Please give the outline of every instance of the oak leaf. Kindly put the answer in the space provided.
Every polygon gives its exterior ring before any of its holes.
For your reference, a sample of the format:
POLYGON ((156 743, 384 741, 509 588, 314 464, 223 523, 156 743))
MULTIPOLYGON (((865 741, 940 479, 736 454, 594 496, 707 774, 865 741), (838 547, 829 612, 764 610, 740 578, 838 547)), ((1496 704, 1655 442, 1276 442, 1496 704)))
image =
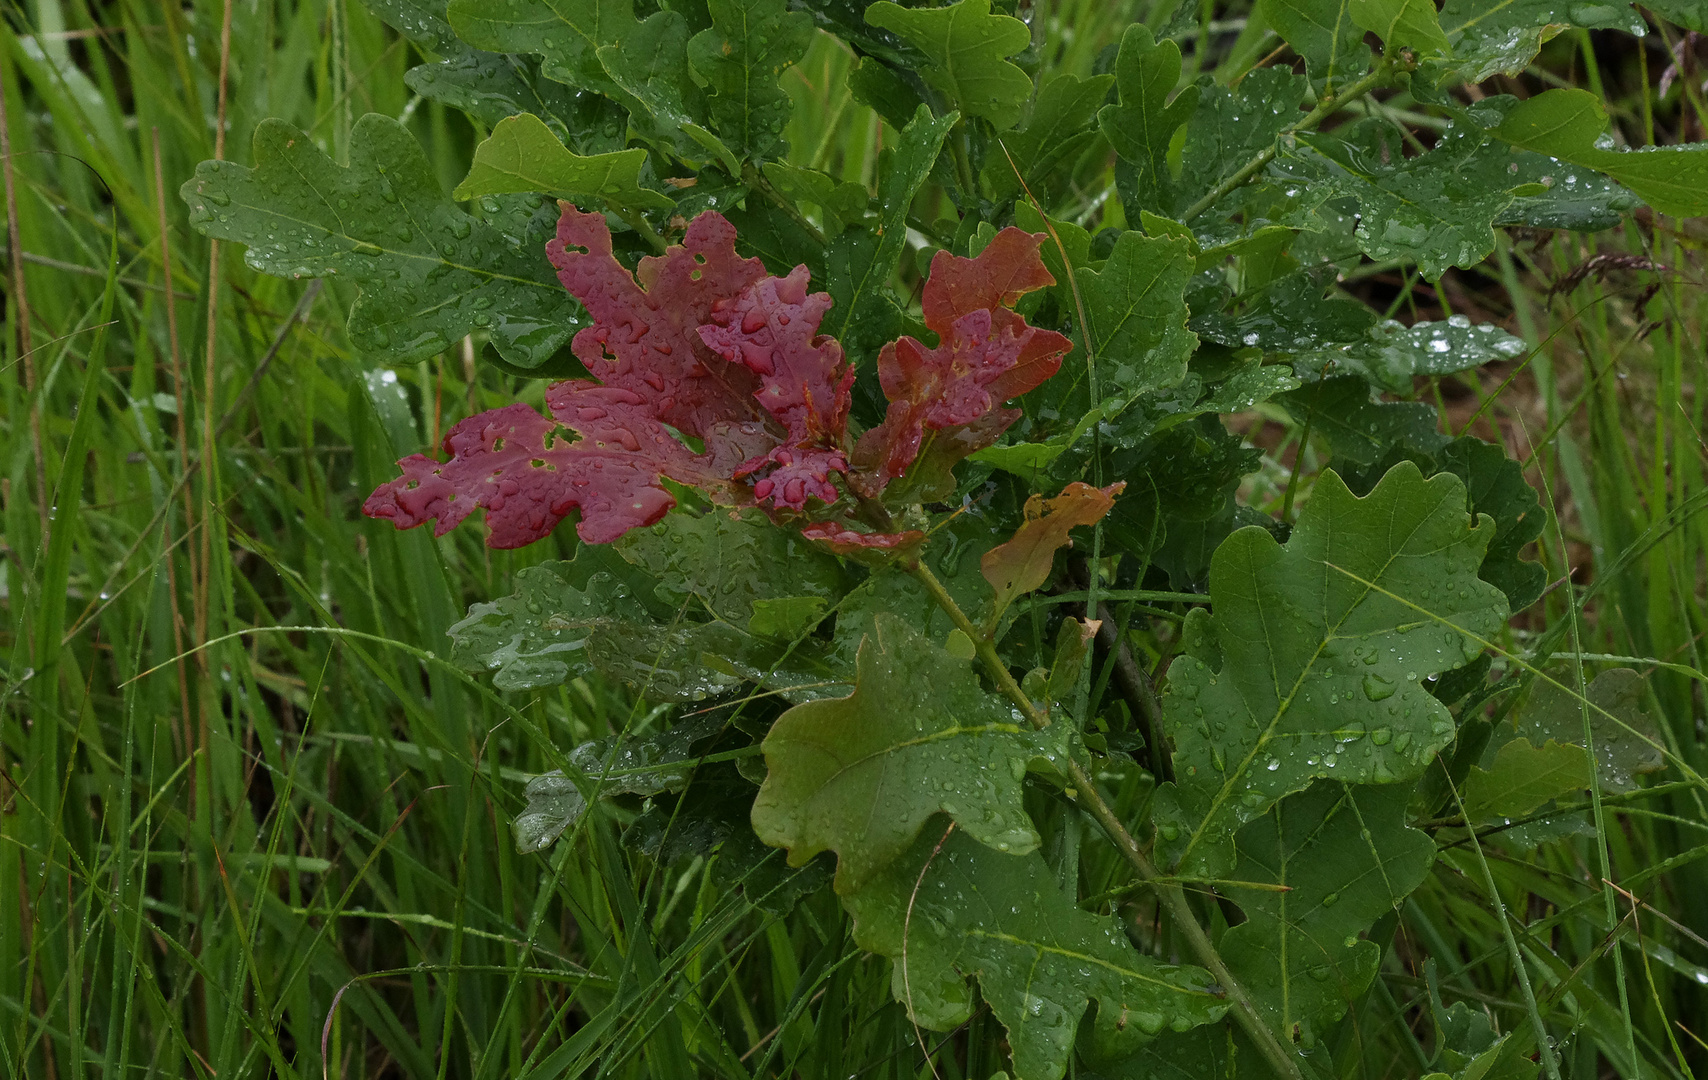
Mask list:
POLYGON ((1044 236, 1009 227, 999 232, 976 258, 962 258, 940 250, 934 258, 922 298, 924 321, 941 338, 933 349, 906 335, 885 347, 878 357, 879 380, 890 403, 883 423, 865 433, 855 448, 855 463, 871 473, 859 481, 865 494, 875 496, 890 481, 903 474, 919 455, 927 431, 954 435, 975 428, 979 437, 961 441, 961 456, 991 444, 1020 413, 1000 408, 1002 402, 1030 391, 1056 372, 1072 341, 1063 335, 1029 326, 1011 307, 1026 293, 1055 284, 1038 253, 1044 236))
POLYGON ((1071 544, 1069 533, 1072 528, 1093 525, 1104 517, 1114 505, 1114 497, 1126 487, 1124 481, 1099 489, 1080 481, 1068 485, 1059 496, 1048 499, 1036 494, 1028 498, 1024 508, 1025 520, 1009 541, 986 552, 981 559, 981 571, 996 593, 995 611, 1002 612, 1017 596, 1040 587, 1048 577, 1056 550, 1071 544))

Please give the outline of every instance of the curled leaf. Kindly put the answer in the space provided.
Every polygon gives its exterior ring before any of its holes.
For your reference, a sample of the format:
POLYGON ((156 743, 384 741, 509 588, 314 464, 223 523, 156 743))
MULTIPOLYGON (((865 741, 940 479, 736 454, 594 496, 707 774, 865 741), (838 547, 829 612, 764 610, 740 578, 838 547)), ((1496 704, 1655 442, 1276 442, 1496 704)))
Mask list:
POLYGON ((1068 485, 1059 496, 1048 499, 1036 494, 1029 497, 1024 507, 1025 521, 1009 541, 986 552, 981 559, 981 571, 996 593, 995 610, 1000 613, 1018 596, 1042 586, 1049 574, 1055 553, 1060 547, 1072 545, 1069 535, 1072 528, 1095 525, 1113 508, 1114 498, 1127 486, 1122 481, 1101 489, 1081 482, 1075 482, 1068 485))
POLYGON ((635 391, 655 407, 658 419, 696 437, 705 438, 721 423, 763 420, 753 396, 760 386, 753 372, 720 362, 700 338, 697 329, 711 320, 711 311, 767 276, 759 258, 742 259, 735 251, 736 229, 717 213, 704 212, 691 222, 681 244, 661 256, 643 258, 633 275, 613 255, 609 229, 602 215, 581 212, 564 203, 556 237, 546 248, 562 285, 586 307, 594 322, 576 334, 572 348, 589 372, 605 384, 635 391))
POLYGON ((768 500, 780 507, 802 510, 809 495, 830 503, 839 498, 828 474, 847 472, 848 464, 842 445, 849 412, 854 373, 835 339, 815 333, 832 302, 828 293, 807 293, 809 271, 803 264, 785 278, 767 278, 731 300, 714 304, 710 324, 699 327, 700 340, 729 363, 742 365, 760 377, 759 404, 788 430, 785 443, 737 468, 738 478, 768 470, 754 485, 754 495, 762 504, 768 500))
POLYGON ((578 532, 585 541, 602 544, 659 519, 676 503, 662 479, 700 488, 717 503, 770 502, 799 510, 808 496, 836 500, 828 475, 847 470, 843 442, 852 374, 835 342, 814 335, 830 297, 806 292, 807 270, 802 266, 787 278, 768 278, 760 261, 736 255, 734 226, 715 212, 704 212, 689 225, 682 245, 641 261, 633 275, 615 257, 605 219, 564 203, 556 237, 546 248, 562 284, 584 304, 593 321, 574 338, 573 351, 599 381, 569 380, 547 389, 548 419, 521 403, 472 417, 454 427, 445 440, 448 463, 417 454, 400 462, 403 475, 373 492, 363 511, 407 529, 435 519, 440 536, 480 506, 488 511, 489 546, 512 549, 543 538, 572 510, 581 510, 578 532), (704 452, 692 450, 675 432, 701 440, 704 452), (740 483, 764 470, 751 491, 740 483))

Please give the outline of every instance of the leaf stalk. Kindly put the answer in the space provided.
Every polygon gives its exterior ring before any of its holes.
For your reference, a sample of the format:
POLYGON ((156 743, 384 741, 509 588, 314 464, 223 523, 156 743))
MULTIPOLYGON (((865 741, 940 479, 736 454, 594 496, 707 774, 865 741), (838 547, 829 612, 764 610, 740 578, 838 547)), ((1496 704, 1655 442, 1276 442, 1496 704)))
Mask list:
MULTIPOLYGON (((1235 1019, 1244 1028, 1276 1075, 1287 1080, 1303 1080, 1303 1074, 1293 1056, 1260 1017, 1251 998, 1228 967, 1193 912, 1179 883, 1161 874, 1097 788, 1094 780, 1079 762, 1068 757, 1066 770, 1079 798, 1141 880, 1153 888, 1202 965, 1208 969, 1230 1001, 1235 1019)), ((1049 726, 1049 720, 1024 692, 997 653, 993 637, 977 628, 933 572, 921 560, 909 570, 953 623, 974 642, 977 654, 1001 690, 1036 730, 1049 726)))

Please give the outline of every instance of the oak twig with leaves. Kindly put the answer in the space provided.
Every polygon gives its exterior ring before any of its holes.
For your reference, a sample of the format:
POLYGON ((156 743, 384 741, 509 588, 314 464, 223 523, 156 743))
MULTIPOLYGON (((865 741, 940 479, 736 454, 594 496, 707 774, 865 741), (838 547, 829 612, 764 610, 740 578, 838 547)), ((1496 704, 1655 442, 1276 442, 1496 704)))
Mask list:
MULTIPOLYGON (((1268 0, 1258 6, 1292 61, 1183 85, 1181 44, 1136 23, 1094 72, 1034 80, 1037 32, 988 0, 936 5, 759 0, 659 5, 566 0, 382 0, 372 6, 435 60, 409 72, 416 93, 462 110, 486 135, 455 193, 443 194, 407 128, 378 114, 356 123, 343 162, 282 123, 261 126, 251 166, 209 161, 182 190, 200 230, 244 245, 259 270, 350 280, 349 344, 378 365, 423 361, 464 340, 544 393, 461 421, 365 500, 366 515, 444 534, 481 508, 492 548, 520 548, 574 523, 574 559, 532 567, 451 630, 456 661, 520 695, 585 677, 618 681, 666 708, 662 731, 568 750, 566 770, 533 779, 515 823, 520 846, 539 851, 618 795, 690 815, 703 797, 728 803, 719 826, 646 850, 735 861, 786 848, 796 897, 832 883, 861 947, 893 961, 895 995, 918 1026, 948 1032, 988 1006, 1022 1080, 1056 1080, 1074 1060, 1102 1075, 1334 1075, 1327 1042, 1376 978, 1388 915, 1431 873, 1438 834, 1600 790, 1627 791, 1662 762, 1625 686, 1598 681, 1586 699, 1628 734, 1618 755, 1549 718, 1570 706, 1537 693, 1517 712, 1486 713, 1489 645, 1544 584, 1522 551, 1542 530, 1537 499, 1503 449, 1437 432, 1433 411, 1406 401, 1424 381, 1523 356, 1528 346, 1494 325, 1388 321, 1335 284, 1368 258, 1432 279, 1490 256, 1498 228, 1603 229, 1644 203, 1663 215, 1708 213, 1708 147, 1616 148, 1597 98, 1568 88, 1521 100, 1464 89, 1527 66, 1545 40, 1587 13, 1641 30, 1627 6, 1268 0), (822 31, 858 54, 850 92, 890 128, 870 187, 790 154, 785 75, 822 31), (1266 503, 1246 481, 1261 459, 1221 418, 1258 407, 1292 422, 1330 461, 1266 503), (1077 835, 1100 836, 1122 884, 1088 899, 1077 835), (1110 631, 1094 621, 1122 593, 1170 606, 1110 631), (1426 145, 1385 102, 1399 95, 1437 121, 1426 145), (1108 173, 1119 203, 1083 205, 1081 181, 1108 173), (1105 692, 1116 663, 1136 698, 1105 692)), ((1522 1028, 1478 1048, 1465 1076, 1554 1071, 1552 1048, 1522 1028)))

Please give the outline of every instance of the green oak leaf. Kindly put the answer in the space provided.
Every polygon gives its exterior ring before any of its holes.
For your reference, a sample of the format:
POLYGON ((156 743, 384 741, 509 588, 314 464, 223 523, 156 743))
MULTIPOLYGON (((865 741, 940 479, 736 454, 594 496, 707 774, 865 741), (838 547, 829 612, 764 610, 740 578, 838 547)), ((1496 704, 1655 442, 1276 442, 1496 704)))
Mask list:
MULTIPOLYGON (((1641 674, 1630 668, 1614 668, 1597 675, 1586 688, 1600 784, 1604 792, 1621 793, 1636 789, 1638 776, 1664 770, 1665 761, 1655 720, 1643 707, 1646 685, 1641 674)), ((1583 705, 1574 692, 1540 681, 1513 719, 1517 732, 1539 745, 1546 739, 1584 746, 1583 705)), ((1559 681, 1571 687, 1570 674, 1559 681)))
POLYGON ((1529 350, 1522 340, 1490 323, 1472 324, 1466 316, 1456 315, 1441 321, 1422 320, 1408 327, 1395 320, 1384 320, 1370 327, 1361 339, 1335 346, 1294 353, 1296 372, 1303 380, 1349 373, 1360 375, 1379 390, 1404 395, 1413 393, 1415 377, 1448 375, 1489 364, 1517 359, 1529 350))
POLYGON ((1439 14, 1439 24, 1451 44, 1451 58, 1446 65, 1468 83, 1479 83, 1497 73, 1519 75, 1534 60, 1542 45, 1562 31, 1576 26, 1586 29, 1617 29, 1640 37, 1648 31, 1643 19, 1622 0, 1588 3, 1565 0, 1506 0, 1497 4, 1484 0, 1447 0, 1439 14))
POLYGON ((687 60, 689 31, 684 16, 668 8, 636 22, 616 42, 600 46, 597 57, 623 94, 618 97, 629 109, 632 123, 640 130, 692 154, 695 148, 706 151, 732 176, 740 176, 740 164, 727 146, 703 125, 706 109, 704 96, 692 78, 687 60))
POLYGON ((812 18, 803 12, 789 10, 786 0, 709 0, 712 27, 695 35, 688 44, 688 56, 694 70, 706 80, 713 92, 707 104, 713 124, 722 139, 741 159, 756 160, 776 155, 782 146, 782 132, 792 110, 792 100, 777 82, 785 69, 802 59, 813 35, 812 18))
POLYGON ((829 609, 824 596, 787 596, 754 600, 748 630, 759 636, 788 641, 801 637, 811 631, 823 618, 829 609))
POLYGON ((1029 188, 1038 198, 1048 200, 1048 192, 1042 188, 1051 171, 1081 154, 1097 136, 1090 129, 1115 77, 1103 74, 1085 78, 1062 72, 1047 80, 1040 89, 1023 126, 998 138, 999 147, 987 153, 981 173, 982 184, 995 202, 1008 201, 1029 188))
POLYGON ((1698 0, 1647 0, 1644 6, 1654 13, 1683 28, 1700 32, 1708 32, 1708 9, 1698 0))
POLYGON ((1521 559, 1520 551, 1540 537, 1546 520, 1538 494, 1525 479, 1523 465, 1507 457, 1502 448, 1468 436, 1455 439, 1436 456, 1440 469, 1458 475, 1466 485, 1471 514, 1492 516, 1498 528, 1478 573, 1481 578, 1506 593, 1509 610, 1515 613, 1526 608, 1540 598, 1546 583, 1546 572, 1540 564, 1521 559))
POLYGON ((713 615, 745 631, 759 601, 793 597, 816 597, 828 606, 841 597, 851 584, 838 560, 794 531, 778 528, 756 510, 739 514, 720 510, 697 516, 682 512, 671 513, 649 528, 631 530, 612 545, 622 557, 658 580, 657 597, 670 607, 678 608, 691 596, 698 598, 713 615))
POLYGON ((566 148, 539 117, 524 113, 500 120, 487 138, 476 147, 469 173, 452 194, 455 199, 464 200, 492 194, 538 192, 567 197, 594 196, 618 207, 670 211, 676 205, 660 192, 640 187, 639 176, 648 152, 638 148, 591 156, 579 156, 566 148))
POLYGON ((1272 813, 1242 828, 1236 840, 1238 862, 1233 876, 1239 881, 1286 887, 1287 891, 1229 889, 1247 919, 1221 939, 1222 954, 1276 1034, 1296 1042, 1313 1030, 1320 1035, 1369 989, 1382 955, 1380 944, 1357 937, 1394 909, 1428 877, 1435 860, 1435 847, 1428 835, 1405 825, 1410 785, 1364 786, 1321 781, 1282 802, 1272 813))
POLYGON ((592 673, 628 683, 649 700, 696 701, 735 689, 743 680, 769 681, 781 688, 835 676, 813 656, 802 650, 784 670, 777 670, 784 659, 782 649, 723 623, 698 623, 658 617, 656 604, 633 587, 642 579, 631 572, 621 577, 601 569, 591 572, 576 563, 548 562, 518 571, 513 595, 472 605, 466 618, 451 626, 452 662, 469 671, 493 670, 495 688, 521 692, 556 685, 592 673))
POLYGON ((1515 1033, 1497 1034, 1488 1013, 1482 1006, 1459 1000, 1447 1009, 1441 1001, 1435 960, 1425 962, 1425 974, 1429 990, 1430 1008, 1436 1031, 1434 1059, 1428 1064, 1435 1070, 1427 1075, 1428 1080, 1533 1080, 1541 1066, 1526 1055, 1530 1042, 1515 1033))
MULTIPOLYGON (((1262 454, 1228 431, 1214 415, 1201 414, 1187 421, 1155 429, 1155 433, 1131 446, 1119 445, 1125 424, 1117 424, 1104 474, 1128 478, 1128 488, 1107 521, 1106 531, 1122 549, 1149 554, 1177 579, 1195 577, 1196 561, 1185 550, 1167 551, 1164 546, 1170 538, 1189 543, 1195 525, 1223 517, 1241 478, 1258 468, 1262 454)), ((1216 541, 1226 534, 1233 520, 1229 516, 1216 541)))
POLYGON ((1006 15, 992 15, 990 0, 961 0, 940 8, 905 8, 889 0, 879 0, 866 9, 866 22, 894 33, 924 54, 929 60, 922 73, 927 82, 946 93, 964 114, 985 118, 999 129, 1012 128, 1021 118, 1023 106, 1032 93, 1032 81, 1022 69, 1005 59, 1024 50, 1031 43, 1031 33, 1024 22, 1006 15))
POLYGON ((1352 491, 1363 495, 1399 460, 1414 460, 1427 476, 1444 471, 1457 475, 1466 485, 1470 512, 1475 515, 1487 514, 1496 521, 1496 532, 1478 573, 1481 578, 1505 592, 1510 610, 1515 613, 1530 606, 1540 597, 1547 579, 1542 565, 1521 559, 1521 551, 1540 536, 1546 520, 1536 491, 1525 481, 1523 465, 1507 457, 1501 448, 1464 435, 1432 453, 1395 446, 1373 464, 1339 468, 1352 491))
POLYGON ((1415 778, 1455 733, 1451 713, 1427 691, 1427 678, 1475 659, 1481 646, 1507 619, 1506 598, 1476 574, 1495 529, 1491 518, 1468 519, 1463 481, 1446 473, 1425 480, 1415 463, 1397 464, 1365 498, 1357 498, 1332 470, 1321 474, 1285 546, 1263 529, 1241 529, 1217 549, 1209 572, 1213 611, 1194 609, 1185 635, 1201 645, 1173 663, 1164 707, 1175 746, 1175 783, 1159 788, 1156 816, 1162 848, 1187 877, 1225 877, 1232 868, 1234 833, 1284 797, 1323 777, 1358 783, 1391 783, 1415 778))
POLYGON ((568 754, 568 763, 577 775, 573 777, 558 769, 532 778, 523 790, 528 803, 512 824, 517 850, 524 855, 545 849, 578 821, 587 808, 586 793, 595 791, 601 799, 623 794, 652 795, 684 788, 696 764, 695 745, 719 734, 725 725, 721 719, 707 717, 642 739, 619 735, 582 743, 568 754))
POLYGON ((1269 167, 1268 178, 1297 201, 1282 223, 1313 231, 1333 228, 1331 201, 1349 198, 1357 202, 1360 218, 1355 231, 1359 246, 1369 258, 1415 260, 1426 279, 1434 281, 1451 266, 1468 267, 1478 264, 1495 249, 1493 224, 1523 191, 1520 183, 1507 171, 1508 159, 1473 125, 1452 123, 1432 150, 1409 159, 1397 154, 1392 140, 1371 137, 1392 130, 1383 120, 1354 125, 1352 139, 1326 135, 1299 136, 1294 147, 1282 150, 1269 167), (1318 217, 1326 209, 1331 217, 1318 217))
MULTIPOLYGON (((886 614, 896 615, 933 642, 945 642, 956 625, 909 572, 890 566, 874 570, 838 607, 831 660, 850 678, 856 669, 859 649, 875 632, 877 619, 886 614)), ((932 527, 933 543, 923 557, 960 608, 975 619, 984 617, 991 594, 980 565, 985 552, 1011 538, 1014 524, 992 514, 981 517, 959 512, 938 520, 932 527)))
POLYGON ((905 128, 923 102, 924 82, 915 75, 912 81, 905 79, 892 67, 874 56, 862 57, 848 75, 849 92, 853 100, 871 108, 884 120, 898 130, 905 128))
MULTIPOLYGON (((1302 119, 1300 107, 1310 86, 1307 79, 1282 66, 1251 71, 1232 89, 1213 84, 1203 86, 1182 143, 1180 177, 1171 187, 1171 210, 1179 214, 1251 161, 1257 154, 1273 146, 1279 135, 1302 119)), ((1235 207, 1238 200, 1227 203, 1228 210, 1235 207)))
POLYGON ((1215 310, 1193 316, 1189 326, 1203 338, 1231 348, 1261 348, 1267 352, 1300 355, 1334 346, 1362 341, 1377 321, 1377 315, 1364 303, 1331 293, 1324 295, 1332 280, 1332 267, 1328 274, 1316 269, 1287 274, 1239 297, 1238 310, 1230 314, 1215 310))
MULTIPOLYGON (((1321 780, 1242 828, 1236 837, 1237 863, 1225 891, 1247 917, 1220 937, 1218 949, 1234 975, 1252 997, 1257 1011, 1283 1042, 1302 1049, 1321 1039, 1370 986, 1382 957, 1380 944, 1360 937, 1427 879, 1435 860, 1435 846, 1427 835, 1404 824, 1410 785, 1363 786, 1321 780)), ((1176 1034, 1166 1032, 1133 1058, 1117 1065, 1115 1048, 1095 1039, 1087 1056, 1113 1077, 1170 1075, 1165 1062, 1191 1060, 1191 1053, 1244 1042, 1244 1034, 1225 1021, 1222 1027, 1176 1034)), ((1241 1045, 1241 1056, 1257 1058, 1254 1077, 1267 1073, 1253 1049, 1241 1045)), ((1216 1076, 1247 1075, 1244 1070, 1217 1069, 1216 1076)), ((1199 1063, 1183 1075, 1205 1075, 1199 1063)))
POLYGON ((763 175, 784 197, 797 203, 806 203, 817 207, 823 212, 826 235, 833 239, 849 226, 858 223, 864 218, 871 200, 865 185, 849 181, 838 181, 823 172, 779 162, 768 162, 762 167, 763 175))
POLYGON ((950 1031, 971 1016, 975 1000, 966 980, 977 977, 980 995, 1007 1032, 1016 1077, 1026 1080, 1055 1080, 1064 1074, 1080 1021, 1090 1003, 1097 1003, 1096 1029, 1132 1044, 1170 1028, 1185 1029, 1217 1020, 1229 1003, 1202 968, 1166 964, 1134 949, 1117 918, 1080 910, 1039 854, 1006 855, 981 846, 960 827, 945 835, 938 818, 903 855, 843 901, 854 918, 856 943, 893 960, 892 991, 920 1027, 950 1031))
MULTIPOLYGON (((484 52, 470 47, 459 38, 445 17, 445 0, 368 0, 367 8, 409 39, 435 54, 441 59, 413 67, 403 76, 407 87, 426 98, 460 109, 489 129, 505 117, 525 112, 560 118, 581 139, 584 128, 607 126, 577 113, 608 114, 610 105, 597 97, 580 103, 560 84, 541 78, 536 66, 523 62, 521 57, 484 52)), ((621 129, 613 133, 618 147, 622 143, 621 129)))
POLYGON ((1358 5, 1357 0, 1258 0, 1257 9, 1269 24, 1305 61, 1311 78, 1326 80, 1331 87, 1362 75, 1369 65, 1370 53, 1362 41, 1364 29, 1354 18, 1353 7, 1371 4, 1358 5))
POLYGON ((1114 67, 1120 102, 1103 107, 1097 115, 1101 128, 1121 160, 1121 196, 1131 218, 1143 207, 1160 205, 1171 184, 1167 160, 1169 147, 1176 131, 1194 115, 1200 92, 1197 86, 1186 87, 1169 99, 1180 78, 1181 60, 1179 46, 1171 40, 1157 41, 1144 23, 1135 23, 1125 30, 1114 67))
POLYGON ((1197 335, 1186 328, 1187 307, 1183 292, 1195 269, 1189 241, 1183 239, 1146 237, 1135 231, 1122 232, 1101 271, 1082 266, 1076 274, 1084 300, 1104 386, 1105 399, 1115 395, 1116 403, 1098 402, 1108 415, 1118 411, 1120 404, 1153 390, 1178 383, 1185 375, 1187 362, 1197 345, 1197 335))
POLYGON ((1646 148, 1621 152, 1596 145, 1607 126, 1607 114, 1599 97, 1579 89, 1555 89, 1512 105, 1493 132, 1496 137, 1533 152, 1607 174, 1662 213, 1685 217, 1708 214, 1708 143, 1646 148))
POLYGON ((227 161, 205 161, 181 190, 193 226, 205 235, 247 244, 246 261, 257 270, 280 276, 344 276, 361 290, 349 314, 348 329, 353 344, 377 364, 416 362, 438 354, 469 333, 487 331, 507 361, 530 369, 545 363, 576 329, 579 306, 560 286, 541 246, 517 247, 491 225, 458 209, 445 197, 419 144, 401 123, 376 113, 361 117, 351 132, 348 167, 337 166, 309 137, 281 120, 265 120, 255 130, 253 169, 227 161))
POLYGON ((800 865, 824 850, 838 853, 837 892, 850 895, 907 850, 931 815, 948 812, 972 838, 1003 851, 1022 853, 1034 850, 1040 840, 1022 805, 1021 782, 1029 761, 1058 753, 1044 736, 1032 732, 1007 704, 982 689, 971 666, 919 636, 901 618, 881 613, 859 649, 854 694, 796 705, 777 720, 763 743, 768 774, 752 810, 753 828, 768 845, 788 848, 790 865, 800 865))
POLYGON ((588 644, 614 603, 628 602, 628 588, 607 574, 589 575, 577 584, 572 564, 548 562, 521 570, 515 576, 516 592, 511 596, 472 605, 466 617, 448 629, 453 643, 452 662, 468 671, 495 671, 494 684, 499 690, 518 691, 560 684, 592 670, 588 644))
POLYGON ((1220 1080, 1274 1080, 1275 1074, 1246 1032, 1235 1024, 1202 1025, 1182 1033, 1168 1033, 1133 1052, 1123 1045, 1110 1046, 1083 1039, 1080 1048, 1087 1065, 1096 1068, 1094 1076, 1110 1080, 1199 1080, 1208 1076, 1220 1080))
POLYGON ((1592 786, 1588 758, 1582 746, 1549 741, 1535 746, 1527 738, 1519 737, 1502 745, 1488 768, 1472 766, 1461 791, 1466 822, 1482 822, 1498 817, 1509 818, 1523 816, 1552 800, 1566 797, 1592 786))
POLYGON ((1393 448, 1431 454, 1450 441, 1438 431, 1439 417, 1434 407, 1416 402, 1392 403, 1372 399, 1368 382, 1354 375, 1316 381, 1284 394, 1278 399, 1297 419, 1310 425, 1312 433, 1326 439, 1336 457, 1367 465, 1379 460, 1393 448))
POLYGON ((1070 311, 1075 309, 1072 274, 1079 268, 1101 268, 1106 260, 1096 259, 1091 255, 1091 236, 1084 227, 1069 221, 1046 217, 1030 201, 1022 200, 1014 203, 1014 220, 1016 225, 1032 233, 1046 233, 1051 237, 1042 244, 1039 253, 1056 284, 1048 287, 1062 311, 1070 311))
MULTIPOLYGON (((785 277, 794 267, 806 263, 817 281, 822 281, 825 264, 825 245, 794 217, 767 198, 748 197, 745 206, 726 206, 721 212, 737 229, 737 252, 761 258, 770 272, 785 277)), ((702 180, 716 173, 703 170, 700 174, 702 180)), ((748 189, 736 187, 737 197, 742 197, 748 189)))
POLYGON ((657 11, 643 20, 635 17, 633 0, 451 0, 446 16, 460 38, 470 45, 493 52, 539 55, 547 78, 612 98, 628 111, 632 125, 644 137, 696 158, 707 152, 733 175, 739 175, 739 164, 726 146, 704 127, 705 103, 690 74, 687 48, 689 33, 684 15, 674 10, 657 11))
POLYGON ((1494 220, 1497 227, 1519 226, 1538 229, 1561 229, 1579 231, 1598 231, 1618 226, 1625 216, 1644 204, 1637 195, 1613 180, 1596 172, 1575 170, 1550 157, 1513 147, 1507 168, 1511 182, 1522 185, 1522 190, 1534 193, 1520 195, 1494 220))
POLYGON ((856 359, 875 355, 879 347, 901 333, 901 311, 888 286, 906 246, 907 218, 913 199, 928 178, 958 113, 937 118, 922 104, 903 131, 880 193, 882 216, 877 233, 853 227, 842 233, 827 249, 828 289, 835 303, 821 323, 821 331, 839 340, 856 359))
POLYGON ((446 15, 458 38, 472 46, 498 53, 541 55, 546 76, 561 83, 613 97, 621 97, 617 87, 597 55, 600 47, 612 43, 636 25, 632 0, 450 0, 446 15))
POLYGON ((1441 27, 1433 0, 1350 0, 1349 12, 1356 25, 1377 34, 1388 49, 1408 48, 1422 55, 1443 55, 1451 48, 1441 27))
POLYGON ((1102 418, 1102 409, 1092 408, 1072 428, 1041 441, 1019 441, 985 448, 968 456, 971 460, 984 462, 1029 480, 1039 480, 1048 465, 1079 442, 1102 418))

